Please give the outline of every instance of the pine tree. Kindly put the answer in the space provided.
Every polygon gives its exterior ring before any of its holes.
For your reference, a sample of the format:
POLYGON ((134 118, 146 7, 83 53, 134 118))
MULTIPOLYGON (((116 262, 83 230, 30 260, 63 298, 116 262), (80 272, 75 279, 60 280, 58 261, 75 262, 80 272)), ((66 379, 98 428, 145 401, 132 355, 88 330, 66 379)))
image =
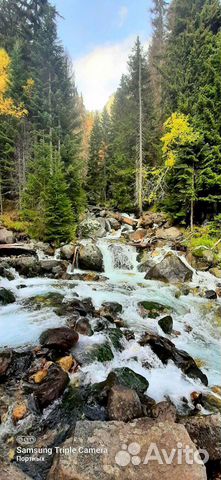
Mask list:
POLYGON ((62 164, 58 155, 54 158, 53 165, 53 170, 50 176, 44 197, 44 228, 45 226, 44 237, 44 241, 54 242, 58 245, 62 242, 68 242, 73 238, 74 230, 74 217, 70 200, 67 193, 68 187, 65 181, 65 177, 62 164))

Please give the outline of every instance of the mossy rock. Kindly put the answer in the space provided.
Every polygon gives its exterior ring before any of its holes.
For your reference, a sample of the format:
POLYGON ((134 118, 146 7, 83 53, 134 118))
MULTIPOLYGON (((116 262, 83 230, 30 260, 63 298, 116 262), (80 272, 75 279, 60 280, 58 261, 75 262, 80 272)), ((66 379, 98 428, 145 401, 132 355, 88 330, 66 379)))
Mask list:
POLYGON ((124 337, 123 333, 122 332, 119 328, 115 328, 117 329, 109 329, 108 331, 108 335, 113 345, 116 350, 121 351, 123 350, 122 341, 124 337))
POLYGON ((149 386, 149 382, 142 376, 136 373, 132 370, 127 367, 122 367, 124 368, 119 368, 111 371, 105 381, 95 384, 91 386, 91 391, 94 397, 94 398, 98 398, 105 403, 105 399, 107 400, 108 394, 113 386, 117 385, 121 385, 125 387, 136 391, 138 395, 143 395, 149 386))
POLYGON ((139 374, 136 373, 132 370, 127 367, 122 367, 124 368, 120 368, 116 369, 109 374, 108 378, 111 383, 111 380, 114 384, 118 384, 131 389, 135 390, 137 393, 142 394, 146 391, 149 385, 149 383, 144 377, 139 374))
POLYGON ((0 305, 5 305, 13 303, 16 301, 14 294, 11 291, 4 288, 0 288, 0 305))
POLYGON ((110 346, 108 342, 106 342, 102 344, 97 346, 96 347, 91 354, 91 360, 93 361, 97 361, 102 363, 113 360, 114 356, 110 346))
POLYGON ((159 320, 158 324, 165 334, 171 334, 173 329, 173 320, 171 316, 169 315, 167 315, 159 320))
POLYGON ((44 295, 39 295, 32 298, 28 300, 28 304, 35 307, 36 309, 47 308, 56 308, 60 307, 63 301, 64 296, 62 294, 55 292, 50 292, 52 293, 47 293, 44 295))
POLYGON ((161 315, 162 314, 170 313, 171 312, 171 308, 156 302, 148 301, 141 301, 143 302, 139 302, 138 306, 144 311, 144 316, 147 316, 154 319, 161 315))

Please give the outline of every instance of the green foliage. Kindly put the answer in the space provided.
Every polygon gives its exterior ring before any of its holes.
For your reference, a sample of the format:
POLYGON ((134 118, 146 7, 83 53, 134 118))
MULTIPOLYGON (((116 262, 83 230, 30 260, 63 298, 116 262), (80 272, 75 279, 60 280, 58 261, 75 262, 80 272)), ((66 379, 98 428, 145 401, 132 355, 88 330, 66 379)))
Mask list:
POLYGON ((0 221, 4 227, 17 233, 28 233, 28 231, 29 223, 22 220, 19 215, 18 212, 9 212, 11 213, 6 213, 0 216, 0 221))
POLYGON ((201 227, 196 227, 190 232, 188 229, 185 234, 185 239, 184 243, 193 254, 198 257, 202 257, 204 251, 209 249, 217 253, 216 245, 219 238, 214 234, 211 223, 209 225, 201 227))
POLYGON ((58 153, 55 151, 51 152, 50 144, 43 142, 35 146, 35 155, 27 181, 26 187, 23 197, 23 212, 24 218, 30 222, 29 232, 33 237, 58 244, 64 241, 66 242, 72 239, 74 235, 74 216, 72 204, 68 192, 69 188, 66 181, 63 164, 58 153))
POLYGON ((44 198, 44 240, 50 242, 54 242, 59 245, 62 242, 67 242, 74 238, 74 217, 70 200, 67 193, 68 187, 65 181, 65 178, 61 162, 59 156, 54 161, 52 174, 51 172, 48 183, 45 191, 44 198))

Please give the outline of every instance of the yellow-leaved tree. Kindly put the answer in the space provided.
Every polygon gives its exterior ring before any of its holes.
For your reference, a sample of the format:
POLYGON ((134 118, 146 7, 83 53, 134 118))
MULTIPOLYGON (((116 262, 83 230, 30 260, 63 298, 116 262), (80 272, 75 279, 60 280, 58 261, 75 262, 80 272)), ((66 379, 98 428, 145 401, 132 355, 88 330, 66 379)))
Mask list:
POLYGON ((199 132, 195 131, 192 125, 189 116, 175 111, 167 120, 164 125, 165 135, 161 138, 162 144, 162 151, 165 161, 165 165, 166 173, 174 167, 176 167, 176 173, 175 173, 177 185, 179 184, 179 190, 182 195, 182 204, 187 211, 190 211, 190 225, 192 230, 194 222, 194 206, 197 199, 196 176, 197 175, 196 168, 197 156, 195 152, 198 144, 200 140, 200 136, 199 132))
POLYGON ((10 65, 11 61, 9 56, 5 50, 1 48, 0 51, 0 115, 5 116, 9 116, 17 118, 21 118, 28 114, 27 110, 24 107, 22 103, 16 105, 11 97, 7 96, 8 91, 10 86, 10 65))
POLYGON ((194 131, 193 127, 190 124, 189 117, 181 113, 175 112, 170 116, 164 124, 165 134, 161 139, 163 145, 162 147, 162 151, 165 158, 165 163, 167 167, 171 168, 175 165, 178 153, 179 146, 185 146, 191 144, 193 144, 199 140, 199 133, 194 131))

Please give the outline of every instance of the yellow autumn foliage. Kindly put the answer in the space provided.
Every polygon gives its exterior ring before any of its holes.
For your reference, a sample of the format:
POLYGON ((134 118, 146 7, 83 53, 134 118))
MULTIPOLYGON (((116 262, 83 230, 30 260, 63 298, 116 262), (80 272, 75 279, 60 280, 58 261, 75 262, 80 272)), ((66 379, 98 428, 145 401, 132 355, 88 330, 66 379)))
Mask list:
POLYGON ((6 96, 10 85, 9 72, 10 65, 11 61, 9 56, 5 50, 1 48, 0 51, 0 115, 11 116, 16 118, 20 118, 24 116, 28 113, 26 109, 24 109, 22 103, 16 106, 12 98, 6 96))
POLYGON ((164 124, 164 128, 166 131, 165 135, 161 138, 162 144, 162 151, 165 157, 166 165, 167 167, 171 168, 175 165, 177 157, 177 149, 181 146, 187 145, 196 142, 199 138, 198 132, 195 132, 193 128, 190 124, 189 118, 186 115, 176 112, 170 116, 164 124))

